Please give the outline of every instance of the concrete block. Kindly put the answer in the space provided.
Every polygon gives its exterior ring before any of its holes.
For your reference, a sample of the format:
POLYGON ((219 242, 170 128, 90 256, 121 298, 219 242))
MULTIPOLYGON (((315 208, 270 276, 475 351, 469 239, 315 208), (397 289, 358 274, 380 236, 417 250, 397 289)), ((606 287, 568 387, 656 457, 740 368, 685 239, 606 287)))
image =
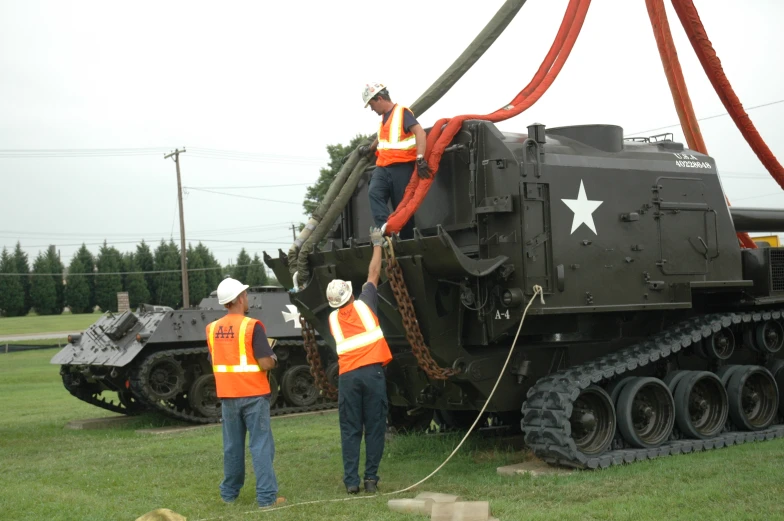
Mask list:
POLYGON ((490 509, 489 502, 483 501, 459 502, 451 503, 434 503, 431 512, 431 521, 488 521, 490 517, 490 509))
POLYGON ((66 429, 79 430, 87 430, 111 428, 121 426, 133 420, 133 417, 123 415, 120 416, 74 420, 68 422, 65 426, 66 429))
POLYGON ((432 500, 420 499, 392 499, 388 501, 388 507, 393 511, 402 513, 415 514, 430 515, 433 502, 432 500))
POLYGON ((158 435, 165 434, 176 434, 193 430, 219 426, 222 425, 219 423, 215 423, 211 424, 180 426, 158 427, 159 428, 139 429, 134 432, 140 434, 154 434, 158 435))
POLYGON ((459 500, 460 496, 453 495, 449 494, 438 493, 432 492, 422 492, 416 496, 416 499, 420 499, 431 500, 436 503, 446 503, 455 502, 459 500))
POLYGON ((529 461, 512 465, 497 468, 498 475, 512 476, 522 474, 528 474, 534 477, 546 475, 570 475, 574 470, 552 466, 538 459, 534 459, 529 461))

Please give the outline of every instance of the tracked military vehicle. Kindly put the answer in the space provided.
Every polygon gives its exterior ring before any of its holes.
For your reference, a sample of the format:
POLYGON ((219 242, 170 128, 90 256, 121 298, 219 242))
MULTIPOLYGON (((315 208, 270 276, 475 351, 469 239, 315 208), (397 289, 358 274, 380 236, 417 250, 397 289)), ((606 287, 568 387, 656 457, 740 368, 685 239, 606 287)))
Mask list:
MULTIPOLYGON (((216 395, 214 377, 207 357, 206 326, 226 313, 214 293, 202 300, 196 309, 175 310, 159 306, 144 305, 135 313, 128 311, 118 314, 107 313, 81 334, 71 336, 67 345, 50 360, 52 364, 62 365, 60 372, 65 388, 76 398, 113 412, 133 414, 147 410, 159 411, 171 417, 194 423, 209 423, 220 421, 220 401, 216 395)), ((278 358, 278 365, 269 375, 271 387, 271 414, 276 415, 331 408, 337 405, 321 396, 311 375, 303 345, 298 314, 281 287, 251 287, 248 291, 250 309, 248 315, 264 322, 268 337, 277 341, 274 350, 278 358)), ((334 381, 337 376, 336 358, 322 342, 317 342, 321 360, 329 365, 327 375, 334 381)))
MULTIPOLYGON (((389 404, 407 411, 440 410, 471 421, 487 400, 512 345, 524 309, 539 286, 543 293, 529 308, 512 359, 487 409, 491 416, 520 425, 529 448, 550 464, 594 468, 784 436, 784 327, 784 248, 742 249, 735 232, 784 230, 784 211, 728 207, 714 158, 687 149, 668 135, 626 141, 618 125, 594 125, 550 128, 534 123, 523 133, 500 132, 491 122, 466 121, 442 158, 439 171, 416 215, 413 239, 391 238, 379 288, 379 321, 395 357, 387 369, 389 404)), ((334 224, 325 246, 308 255, 309 279, 290 295, 292 303, 332 347, 325 290, 332 278, 350 280, 357 289, 366 279, 371 250, 369 243, 368 168, 343 212, 334 224)), ((264 259, 287 289, 294 286, 287 257, 283 252, 264 259)))

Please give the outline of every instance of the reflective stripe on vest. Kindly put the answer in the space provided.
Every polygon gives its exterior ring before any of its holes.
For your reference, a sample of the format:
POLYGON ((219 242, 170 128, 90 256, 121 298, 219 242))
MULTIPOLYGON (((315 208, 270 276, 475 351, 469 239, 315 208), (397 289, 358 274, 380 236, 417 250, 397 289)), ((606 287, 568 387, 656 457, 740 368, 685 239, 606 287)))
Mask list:
POLYGON ((364 302, 355 299, 354 306, 365 329, 365 332, 354 335, 346 339, 343 333, 338 317, 339 310, 335 310, 330 314, 329 319, 333 337, 335 338, 337 354, 340 355, 372 344, 379 340, 383 339, 383 333, 379 325, 376 325, 375 319, 372 312, 364 302))
POLYGON ((226 372, 241 373, 260 372, 261 370, 257 363, 247 364, 247 353, 245 341, 246 336, 246 332, 248 325, 253 319, 249 317, 245 317, 241 324, 239 334, 239 365, 214 365, 215 357, 213 344, 214 340, 214 331, 217 321, 210 324, 210 329, 208 339, 208 346, 210 350, 213 363, 213 372, 220 373, 228 373, 226 372))
POLYGON ((403 127, 405 107, 396 104, 388 121, 388 132, 384 132, 385 125, 383 119, 379 126, 378 141, 377 150, 410 150, 416 148, 416 139, 412 132, 406 137, 403 127))

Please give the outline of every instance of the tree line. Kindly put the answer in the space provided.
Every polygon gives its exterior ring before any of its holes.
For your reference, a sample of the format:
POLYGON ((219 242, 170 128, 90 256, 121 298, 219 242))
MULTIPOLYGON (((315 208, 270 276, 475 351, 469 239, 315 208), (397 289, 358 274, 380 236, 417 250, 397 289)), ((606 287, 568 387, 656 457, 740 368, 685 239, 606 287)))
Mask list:
MULTIPOLYGON (((0 316, 25 316, 33 309, 39 315, 61 314, 66 306, 73 313, 92 313, 97 306, 103 311, 117 311, 117 292, 128 292, 130 307, 135 310, 141 304, 163 305, 177 309, 182 307, 182 290, 180 266, 180 248, 172 241, 162 241, 154 250, 144 241, 137 245, 135 251, 122 253, 105 241, 95 256, 84 243, 73 257, 66 270, 54 247, 39 253, 30 268, 28 256, 18 242, 13 252, 4 247, 0 259, 0 316)), ((268 279, 263 263, 256 253, 252 259, 243 247, 234 266, 222 266, 207 247, 200 242, 196 247, 189 245, 186 251, 190 304, 194 305, 215 290, 222 279, 231 276, 251 286, 273 284, 277 285, 277 281, 268 279)))

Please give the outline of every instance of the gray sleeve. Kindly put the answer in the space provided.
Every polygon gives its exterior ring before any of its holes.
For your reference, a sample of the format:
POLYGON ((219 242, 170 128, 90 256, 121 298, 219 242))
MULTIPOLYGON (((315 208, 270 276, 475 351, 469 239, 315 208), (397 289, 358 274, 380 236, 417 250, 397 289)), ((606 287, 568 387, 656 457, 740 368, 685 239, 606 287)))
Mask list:
POLYGON ((366 282, 363 286, 359 299, 367 305, 373 312, 378 317, 378 295, 376 286, 370 282, 366 282))

